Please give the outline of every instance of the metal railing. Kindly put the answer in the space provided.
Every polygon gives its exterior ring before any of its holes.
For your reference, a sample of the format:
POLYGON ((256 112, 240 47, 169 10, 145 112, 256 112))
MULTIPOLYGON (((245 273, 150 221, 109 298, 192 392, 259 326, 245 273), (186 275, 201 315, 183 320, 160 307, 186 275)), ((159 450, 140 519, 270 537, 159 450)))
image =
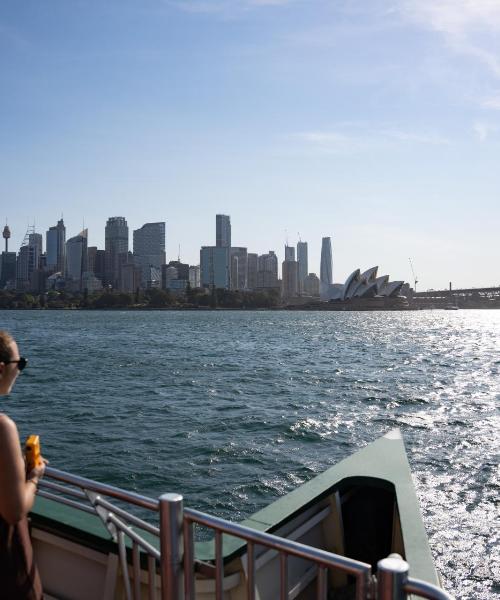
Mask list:
POLYGON ((118 555, 122 573, 125 596, 127 600, 137 600, 141 598, 141 554, 146 555, 148 576, 147 583, 149 600, 157 600, 157 566, 161 559, 161 552, 143 536, 145 532, 160 540, 160 529, 111 502, 103 496, 117 500, 125 504, 156 512, 160 509, 159 501, 136 493, 127 491, 50 467, 46 467, 45 476, 40 482, 39 496, 49 499, 99 517, 118 546, 118 555), (127 553, 127 538, 132 556, 132 569, 129 568, 127 553))
POLYGON ((310 561, 314 569, 309 582, 316 580, 316 598, 326 600, 328 593, 328 570, 335 570, 355 578, 355 600, 404 600, 410 594, 433 600, 453 600, 452 596, 432 584, 410 578, 408 564, 398 555, 392 555, 378 562, 377 580, 372 574, 370 565, 295 541, 257 530, 194 510, 183 507, 183 497, 178 494, 164 494, 157 500, 49 467, 47 467, 37 495, 100 517, 113 539, 117 542, 126 600, 139 600, 141 596, 141 554, 147 557, 147 580, 149 600, 157 600, 156 578, 159 569, 161 585, 161 600, 195 600, 195 572, 198 571, 215 580, 215 599, 222 600, 224 593, 224 573, 223 534, 238 538, 246 542, 246 588, 248 600, 255 600, 257 594, 256 545, 278 553, 280 600, 288 600, 290 596, 288 562, 290 557, 310 561), (196 559, 194 551, 194 525, 206 527, 214 532, 215 558, 208 565, 196 559), (112 503, 103 496, 159 514, 159 528, 112 503), (155 537, 160 550, 144 537, 144 532, 155 537), (127 537, 131 551, 131 569, 127 553, 127 537))

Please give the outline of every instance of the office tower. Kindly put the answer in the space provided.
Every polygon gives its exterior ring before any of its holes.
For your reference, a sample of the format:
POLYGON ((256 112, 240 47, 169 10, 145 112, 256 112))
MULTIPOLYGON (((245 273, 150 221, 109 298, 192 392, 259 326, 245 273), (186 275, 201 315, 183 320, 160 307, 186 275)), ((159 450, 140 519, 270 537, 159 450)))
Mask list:
POLYGON ((96 278, 103 282, 105 277, 105 254, 106 256, 105 250, 97 249, 95 256, 94 265, 94 274, 96 278))
POLYGON ((39 268, 40 260, 43 248, 42 246, 43 240, 41 234, 34 233, 34 227, 30 226, 27 231, 21 247, 18 254, 16 264, 16 288, 20 290, 29 290, 31 285, 30 281, 33 272, 39 268))
POLYGON ((200 249, 200 274, 201 286, 209 288, 214 288, 229 289, 230 285, 230 276, 229 265, 230 247, 205 246, 200 249))
POLYGON ((148 283, 151 279, 151 267, 161 272, 161 267, 165 262, 165 222, 157 222, 155 223, 146 223, 139 229, 133 231, 133 252, 136 265, 140 267, 142 272, 142 287, 148 287, 148 283))
POLYGON ((333 283, 332 274, 332 256, 331 237, 323 237, 322 240, 321 259, 320 270, 320 293, 322 296, 328 292, 329 286, 333 283))
MULTIPOLYGON (((132 252, 126 251, 128 252, 120 252, 118 257, 119 269, 119 275, 117 285, 118 289, 124 292, 135 293, 141 285, 142 279, 142 269, 136 264, 132 252)), ((158 269, 151 268, 157 272, 151 277, 155 278, 156 283, 149 287, 159 287, 160 281, 160 274, 158 269)))
POLYGON ((295 248, 291 246, 285 245, 285 261, 295 261, 295 248))
POLYGON ((297 246, 297 251, 298 273, 298 288, 299 294, 304 293, 304 283, 308 273, 308 247, 307 242, 298 241, 297 246))
POLYGON ((66 236, 66 229, 62 218, 58 221, 56 226, 49 227, 49 229, 46 233, 46 247, 47 261, 46 265, 48 270, 64 273, 65 264, 66 236))
POLYGON ((95 274, 95 266, 97 254, 97 250, 98 251, 96 246, 92 246, 87 248, 88 273, 89 272, 95 274))
POLYGON ((177 279, 182 280, 189 281, 189 268, 190 270, 189 264, 181 262, 177 260, 178 261, 169 261, 168 266, 176 267, 177 271, 177 279))
POLYGON ((87 255, 88 235, 88 230, 84 228, 78 235, 71 238, 66 242, 66 260, 65 277, 70 288, 75 291, 79 291, 83 290, 83 276, 88 270, 88 259, 87 255))
POLYGON ((258 255, 255 253, 248 253, 247 258, 247 285, 248 289, 253 290, 257 287, 257 281, 258 259, 258 255))
POLYGON ((201 287, 200 276, 200 267, 201 266, 198 265, 194 266, 190 266, 189 269, 189 280, 190 286, 192 289, 199 288, 201 287))
POLYGON ((247 281, 248 263, 247 248, 241 247, 230 247, 230 254, 231 276, 231 289, 236 290, 245 290, 247 287, 247 281))
POLYGON ((231 229, 230 216, 226 215, 218 214, 216 216, 216 247, 231 247, 231 229))
POLYGON ((161 270, 161 288, 164 290, 171 289, 172 282, 179 279, 179 272, 176 266, 169 264, 170 265, 163 264, 161 270))
POLYGON ((278 260, 274 251, 269 251, 269 254, 259 255, 257 262, 257 289, 261 289, 278 288, 278 260))
POLYGON ((282 264, 282 294, 283 298, 287 299, 292 298, 297 296, 298 292, 298 263, 293 260, 285 260, 282 264))
POLYGON ((106 223, 105 232, 105 285, 110 286, 115 289, 119 289, 120 272, 120 263, 123 262, 123 256, 121 260, 119 255, 126 255, 128 252, 128 226, 125 217, 110 217, 106 223))

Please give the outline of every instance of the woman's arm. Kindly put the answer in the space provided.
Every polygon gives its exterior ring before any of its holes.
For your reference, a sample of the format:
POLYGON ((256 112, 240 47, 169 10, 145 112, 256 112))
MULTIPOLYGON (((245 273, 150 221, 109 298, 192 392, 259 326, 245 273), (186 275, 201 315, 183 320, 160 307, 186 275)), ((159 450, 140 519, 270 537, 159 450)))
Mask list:
POLYGON ((14 524, 27 515, 34 503, 38 479, 43 475, 44 467, 34 469, 26 481, 25 463, 21 452, 17 428, 14 422, 5 415, 0 415, 0 514, 7 523, 14 524))

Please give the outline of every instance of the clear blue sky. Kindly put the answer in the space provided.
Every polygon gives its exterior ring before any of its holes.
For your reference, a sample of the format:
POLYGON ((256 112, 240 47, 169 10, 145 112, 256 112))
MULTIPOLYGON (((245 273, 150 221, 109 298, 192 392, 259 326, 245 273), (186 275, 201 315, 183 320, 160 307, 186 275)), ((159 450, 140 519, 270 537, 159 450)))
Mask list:
POLYGON ((234 244, 261 253, 274 248, 282 261, 286 230, 290 243, 296 244, 298 232, 309 243, 310 271, 318 272, 321 236, 333 236, 335 281, 343 281, 354 268, 375 266, 395 279, 412 280, 408 259, 412 256, 422 289, 444 287, 452 280, 455 286, 500 285, 500 2, 494 0, 37 0, 2 0, 0 7, 0 225, 6 217, 13 233, 11 249, 17 249, 30 222, 42 233, 63 214, 69 237, 88 225, 90 245, 104 246, 104 223, 109 216, 126 216, 131 231, 148 221, 167 221, 167 258, 176 258, 180 243, 182 260, 198 263, 200 246, 215 243, 215 213, 231 214, 234 244))

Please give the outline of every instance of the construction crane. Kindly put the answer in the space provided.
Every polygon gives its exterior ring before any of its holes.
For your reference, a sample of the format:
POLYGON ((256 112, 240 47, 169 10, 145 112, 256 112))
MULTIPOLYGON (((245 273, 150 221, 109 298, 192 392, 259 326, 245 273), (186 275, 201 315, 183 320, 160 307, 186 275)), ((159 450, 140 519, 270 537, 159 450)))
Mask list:
POLYGON ((414 269, 411 257, 410 259, 409 257, 409 261, 414 280, 414 291, 416 294, 417 290, 417 286, 418 280, 414 270, 414 269))

